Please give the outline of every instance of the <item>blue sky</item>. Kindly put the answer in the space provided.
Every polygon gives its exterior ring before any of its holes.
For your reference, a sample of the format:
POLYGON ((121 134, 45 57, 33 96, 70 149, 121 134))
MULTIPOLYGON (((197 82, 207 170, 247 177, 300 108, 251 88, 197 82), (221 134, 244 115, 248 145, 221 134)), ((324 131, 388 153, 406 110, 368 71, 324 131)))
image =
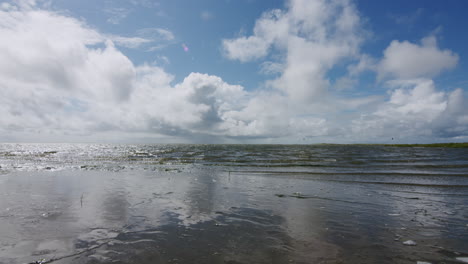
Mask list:
POLYGON ((92 1, 46 0, 0 1, 0 56, 2 63, 0 67, 0 108, 5 114, 0 119, 0 140, 7 142, 30 141, 102 142, 286 143, 423 142, 468 141, 468 110, 466 101, 468 37, 464 29, 468 22, 463 12, 468 6, 466 1, 430 1, 310 0, 270 1, 250 0, 160 1, 140 0, 92 1))
MULTIPOLYGON (((103 32, 127 36, 135 36, 140 29, 156 27, 166 29, 172 32, 175 38, 166 48, 150 52, 145 50, 127 49, 123 48, 122 52, 131 58, 135 64, 157 61, 158 56, 165 56, 170 59, 170 63, 164 67, 180 81, 192 72, 200 72, 221 76, 230 83, 243 84, 246 89, 254 89, 266 79, 259 73, 259 62, 243 63, 228 60, 222 56, 222 39, 231 38, 244 34, 251 34, 255 22, 265 11, 277 8, 285 8, 286 1, 241 0, 237 1, 188 1, 184 0, 162 1, 133 2, 129 1, 63 1, 52 1, 53 9, 68 12, 75 17, 83 19, 91 26, 103 32), (181 47, 185 42, 190 48, 190 53, 186 55, 181 47)), ((438 42, 441 47, 455 51, 462 57, 466 57, 468 39, 468 35, 463 33, 463 26, 468 24, 468 19, 464 11, 468 6, 467 1, 452 1, 445 3, 437 1, 389 1, 381 2, 361 0, 354 2, 358 10, 365 20, 363 27, 372 34, 363 46, 366 52, 376 57, 382 56, 382 52, 392 40, 407 40, 411 42, 417 42, 424 37, 438 32, 438 42)), ((446 73, 441 80, 448 78, 458 79, 462 82, 466 67, 461 60, 454 72, 446 73)))

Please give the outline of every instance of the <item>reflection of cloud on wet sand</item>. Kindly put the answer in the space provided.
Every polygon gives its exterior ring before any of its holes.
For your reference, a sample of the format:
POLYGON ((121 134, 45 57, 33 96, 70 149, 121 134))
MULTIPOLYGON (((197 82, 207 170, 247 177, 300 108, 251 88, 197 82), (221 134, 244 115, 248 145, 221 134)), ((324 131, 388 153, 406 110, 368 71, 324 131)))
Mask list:
POLYGON ((298 255, 294 248, 293 240, 283 227, 284 220, 281 216, 273 215, 268 211, 244 208, 238 208, 228 212, 218 214, 214 219, 190 225, 179 225, 180 220, 177 214, 168 213, 167 217, 172 218, 169 224, 160 226, 156 228, 138 232, 121 233, 111 243, 107 244, 96 250, 83 255, 73 263, 81 263, 78 261, 98 256, 102 259, 112 260, 116 257, 120 262, 153 263, 164 263, 174 261, 178 263, 287 263, 291 261, 305 263, 312 260, 298 255), (125 252, 125 255, 116 255, 115 252, 125 252))
POLYGON ((190 215, 195 214, 199 214, 208 215, 213 213, 213 209, 215 204, 218 200, 216 196, 216 178, 208 174, 199 174, 192 183, 187 193, 186 202, 187 200, 188 210, 190 215))
POLYGON ((128 208, 129 204, 126 196, 126 192, 122 190, 116 190, 114 191, 107 192, 102 203, 102 217, 105 222, 114 223, 126 223, 128 216, 128 208))
MULTIPOLYGON (((37 242, 26 244, 18 243, 6 251, 0 250, 0 262, 10 263, 19 260, 26 263, 40 257, 49 258, 79 252, 75 259, 67 258, 65 263, 108 263, 114 261, 121 263, 220 263, 312 263, 346 261, 352 263, 375 263, 380 259, 386 261, 395 256, 414 256, 408 253, 414 248, 402 245, 401 241, 394 241, 394 231, 402 226, 408 227, 428 223, 420 221, 430 216, 412 214, 419 222, 413 222, 405 217, 397 218, 387 214, 411 212, 413 206, 420 207, 432 201, 435 210, 442 208, 434 202, 442 202, 449 198, 424 197, 419 193, 419 199, 406 199, 403 192, 391 192, 405 188, 398 185, 374 185, 337 181, 343 178, 350 179, 357 176, 302 174, 298 172, 288 174, 278 173, 230 172, 220 169, 190 167, 190 169, 171 169, 111 172, 93 171, 82 171, 76 174, 61 172, 48 172, 34 178, 29 174, 8 176, 9 181, 3 181, 0 190, 17 189, 21 187, 30 195, 36 197, 35 204, 51 213, 44 216, 27 210, 21 212, 29 216, 23 219, 17 214, 12 218, 0 218, 0 233, 11 236, 23 237, 37 242), (71 248, 58 248, 61 242, 66 242, 71 248), (4 226, 11 227, 12 232, 6 232, 4 226), (80 196, 84 193, 82 208, 80 202, 80 196), (7 219, 19 220, 15 224, 7 219)), ((442 228, 444 232, 452 230, 449 225, 458 223, 463 214, 462 207, 449 209, 446 219, 451 221, 442 228)), ((23 195, 14 196, 10 190, 8 200, 26 208, 29 200, 23 195)), ((464 196, 458 201, 449 201, 461 206, 464 196)), ((423 227, 406 232, 424 231, 423 227)), ((5 200, 0 200, 0 206, 7 206, 5 200)), ((419 247, 426 245, 415 238, 419 247)), ((435 260, 441 254, 432 252, 435 260)), ((403 262, 411 257, 402 257, 403 262)), ((4 237, 0 237, 2 243, 6 241, 4 237)))

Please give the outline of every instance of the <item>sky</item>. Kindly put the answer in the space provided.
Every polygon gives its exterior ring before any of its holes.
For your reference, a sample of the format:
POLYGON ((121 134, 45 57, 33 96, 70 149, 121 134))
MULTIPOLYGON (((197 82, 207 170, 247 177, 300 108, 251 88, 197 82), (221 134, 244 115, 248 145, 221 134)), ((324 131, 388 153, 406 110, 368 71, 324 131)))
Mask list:
POLYGON ((420 0, 375 1, 371 0, 196 0, 16 0, 0 2, 0 142, 191 143, 283 143, 287 144, 336 143, 419 143, 468 141, 468 67, 467 0, 440 1, 420 0))

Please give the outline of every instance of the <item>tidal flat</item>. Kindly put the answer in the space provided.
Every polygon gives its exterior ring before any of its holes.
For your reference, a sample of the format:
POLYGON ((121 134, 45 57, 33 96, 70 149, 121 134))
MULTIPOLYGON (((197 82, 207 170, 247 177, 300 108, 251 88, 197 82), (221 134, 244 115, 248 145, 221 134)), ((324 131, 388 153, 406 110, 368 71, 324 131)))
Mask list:
POLYGON ((0 144, 0 263, 143 263, 418 263, 461 263, 468 255, 468 150, 455 148, 403 148, 383 146, 229 145, 109 145, 75 144, 0 144))

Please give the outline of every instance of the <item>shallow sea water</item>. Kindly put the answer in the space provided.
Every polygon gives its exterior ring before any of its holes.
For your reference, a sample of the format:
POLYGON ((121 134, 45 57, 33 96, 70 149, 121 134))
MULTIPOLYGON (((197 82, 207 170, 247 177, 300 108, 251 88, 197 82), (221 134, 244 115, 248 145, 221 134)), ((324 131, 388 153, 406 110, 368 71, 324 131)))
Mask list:
POLYGON ((381 263, 416 263, 422 261, 433 263, 458 263, 468 252, 468 149, 430 148, 405 148, 373 146, 287 145, 104 145, 82 144, 0 144, 0 263, 28 263, 44 259, 53 263, 381 263), (404 245, 409 240, 415 241, 416 245, 404 245))

